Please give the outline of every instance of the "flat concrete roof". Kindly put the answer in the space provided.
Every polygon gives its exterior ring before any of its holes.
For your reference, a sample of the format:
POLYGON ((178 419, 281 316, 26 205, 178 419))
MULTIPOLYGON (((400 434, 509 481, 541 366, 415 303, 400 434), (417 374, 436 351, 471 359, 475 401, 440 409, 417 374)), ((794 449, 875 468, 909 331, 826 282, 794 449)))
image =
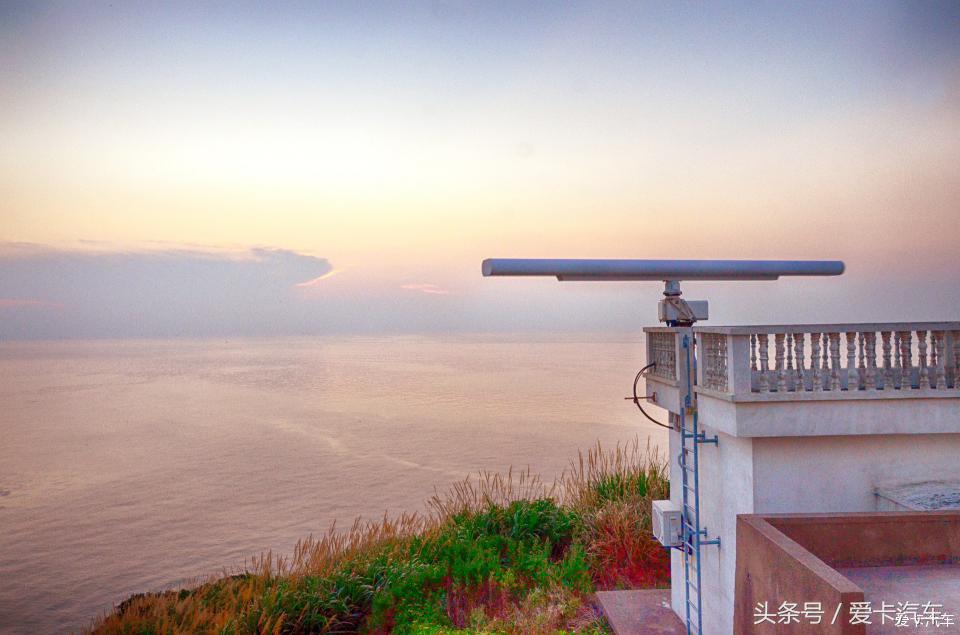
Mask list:
POLYGON ((873 613, 870 624, 866 626, 866 633, 931 633, 960 632, 960 564, 935 564, 931 565, 915 565, 838 568, 839 572, 859 586, 864 592, 864 600, 870 603, 873 613), (926 602, 943 606, 936 611, 953 616, 953 624, 949 626, 915 626, 911 623, 909 627, 898 626, 893 622, 898 606, 908 602, 917 604, 917 616, 923 616, 923 606, 926 602), (883 624, 883 615, 876 612, 884 602, 894 607, 889 619, 883 624))
POLYGON ((877 489, 877 496, 888 500, 904 510, 929 511, 947 509, 960 509, 960 481, 926 481, 924 482, 907 484, 877 489))

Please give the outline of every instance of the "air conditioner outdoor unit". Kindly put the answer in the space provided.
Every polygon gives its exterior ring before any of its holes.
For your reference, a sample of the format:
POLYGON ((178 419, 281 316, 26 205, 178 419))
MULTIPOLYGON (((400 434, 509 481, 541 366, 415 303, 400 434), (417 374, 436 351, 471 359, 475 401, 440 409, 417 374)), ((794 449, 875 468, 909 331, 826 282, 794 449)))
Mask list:
POLYGON ((652 506, 652 530, 655 538, 663 545, 667 547, 678 546, 682 544, 681 509, 678 505, 669 500, 655 500, 652 506))

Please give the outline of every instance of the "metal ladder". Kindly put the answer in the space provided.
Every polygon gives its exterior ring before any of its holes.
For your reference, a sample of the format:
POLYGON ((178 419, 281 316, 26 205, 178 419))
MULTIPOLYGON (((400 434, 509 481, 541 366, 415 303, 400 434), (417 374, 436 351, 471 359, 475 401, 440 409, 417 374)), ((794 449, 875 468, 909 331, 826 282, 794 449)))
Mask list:
POLYGON ((685 394, 679 415, 679 429, 681 436, 681 451, 678 458, 682 477, 682 533, 683 545, 686 625, 688 635, 698 635, 702 634, 701 547, 707 545, 720 545, 720 538, 707 539, 707 529, 700 526, 699 471, 699 446, 703 443, 718 443, 717 435, 707 439, 704 433, 699 430, 695 395, 693 384, 695 358, 692 353, 692 334, 687 333, 682 336, 682 348, 685 359, 686 379, 685 394))

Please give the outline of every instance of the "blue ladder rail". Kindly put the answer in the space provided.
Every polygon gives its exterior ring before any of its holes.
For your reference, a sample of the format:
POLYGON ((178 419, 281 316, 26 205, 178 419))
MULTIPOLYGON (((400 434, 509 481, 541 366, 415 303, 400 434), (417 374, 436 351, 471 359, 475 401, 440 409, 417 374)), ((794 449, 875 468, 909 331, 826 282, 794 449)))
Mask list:
POLYGON ((699 486, 699 445, 705 443, 719 444, 717 435, 709 438, 699 428, 691 377, 693 373, 690 336, 684 333, 682 344, 686 357, 686 393, 679 417, 681 441, 681 451, 678 458, 682 477, 682 512, 681 519, 684 566, 685 618, 688 635, 701 635, 703 622, 702 595, 701 547, 705 545, 720 545, 720 538, 709 539, 706 528, 701 528, 699 486))

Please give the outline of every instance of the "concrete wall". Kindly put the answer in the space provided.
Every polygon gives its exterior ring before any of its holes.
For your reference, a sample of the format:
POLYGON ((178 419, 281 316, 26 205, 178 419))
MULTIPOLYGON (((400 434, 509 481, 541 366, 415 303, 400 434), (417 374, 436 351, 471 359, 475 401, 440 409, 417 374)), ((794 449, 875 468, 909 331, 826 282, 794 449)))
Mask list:
POLYGON ((831 625, 833 606, 849 607, 851 602, 863 602, 864 596, 862 590, 801 545, 777 529, 762 516, 744 515, 739 518, 736 533, 737 539, 736 608, 731 632, 740 634, 759 633, 784 633, 800 635, 826 634, 837 635, 859 635, 865 632, 865 625, 849 625, 849 613, 831 625), (819 625, 806 620, 791 624, 755 624, 755 608, 758 603, 766 603, 769 610, 775 613, 783 601, 793 602, 801 607, 807 602, 817 603, 826 611, 819 625))
POLYGON ((960 553, 960 511, 914 512, 826 514, 743 515, 738 518, 737 543, 736 604, 732 633, 831 633, 849 635, 864 632, 864 625, 850 625, 849 602, 864 601, 863 590, 838 571, 837 567, 868 567, 939 562, 956 562, 960 553), (842 618, 832 625, 824 623, 817 625, 801 620, 801 624, 779 625, 755 625, 754 611, 758 602, 766 602, 771 609, 783 602, 820 602, 821 607, 841 607, 842 618))
POLYGON ((960 434, 895 435, 753 438, 754 513, 858 512, 877 511, 875 492, 876 488, 922 481, 960 478, 960 434))
MULTIPOLYGON (((703 546, 702 551, 702 580, 705 635, 730 633, 728 624, 732 624, 736 564, 735 535, 737 514, 753 513, 754 484, 753 479, 753 440, 729 436, 708 427, 702 427, 707 436, 719 435, 719 445, 704 444, 699 447, 700 466, 701 519, 708 532, 708 539, 720 536, 728 542, 719 546, 703 546)), ((672 607, 681 618, 685 620, 683 555, 677 550, 672 550, 671 562, 672 588, 672 607)), ((679 505, 682 501, 680 468, 678 462, 680 447, 680 434, 674 431, 670 436, 670 449, 671 499, 679 505)))
POLYGON ((716 446, 708 444, 700 445, 701 522, 709 532, 707 538, 721 537, 720 546, 702 546, 702 562, 704 598, 704 634, 729 633, 728 625, 733 621, 736 557, 735 542, 737 515, 754 513, 754 473, 752 460, 754 439, 730 437, 707 426, 702 427, 707 436, 718 434, 719 442, 716 446), (719 616, 707 620, 706 615, 719 616))
MULTIPOLYGON (((674 611, 681 619, 685 621, 684 595, 683 582, 684 578, 683 557, 680 551, 676 549, 671 549, 671 605, 674 611)), ((669 457, 670 495, 671 501, 678 505, 682 503, 681 471, 678 460, 681 446, 680 433, 672 429, 669 433, 669 457)), ((671 424, 673 416, 671 413, 671 424)))
POLYGON ((867 396, 858 394, 834 393, 782 393, 750 394, 747 401, 699 393, 698 404, 703 420, 731 435, 746 437, 785 437, 896 434, 935 433, 954 433, 959 431, 960 401, 954 391, 932 391, 923 396, 909 398, 898 392, 874 391, 867 396))
MULTIPOLYGON (((702 550, 702 582, 705 635, 726 635, 733 630, 738 546, 736 542, 737 515, 742 514, 844 512, 871 512, 877 510, 876 488, 890 485, 938 479, 960 479, 960 434, 936 434, 758 438, 733 437, 706 425, 701 426, 707 435, 719 434, 719 446, 700 445, 701 524, 709 531, 708 538, 721 537, 721 546, 705 546, 702 550)), ((672 607, 681 618, 685 618, 682 555, 675 549, 672 556, 672 607)), ((681 500, 679 465, 679 435, 671 434, 671 496, 678 504, 681 500)))
POLYGON ((764 515, 766 522, 832 567, 882 566, 912 564, 955 563, 960 559, 960 511, 945 511, 905 512, 886 512, 820 515, 764 515))

